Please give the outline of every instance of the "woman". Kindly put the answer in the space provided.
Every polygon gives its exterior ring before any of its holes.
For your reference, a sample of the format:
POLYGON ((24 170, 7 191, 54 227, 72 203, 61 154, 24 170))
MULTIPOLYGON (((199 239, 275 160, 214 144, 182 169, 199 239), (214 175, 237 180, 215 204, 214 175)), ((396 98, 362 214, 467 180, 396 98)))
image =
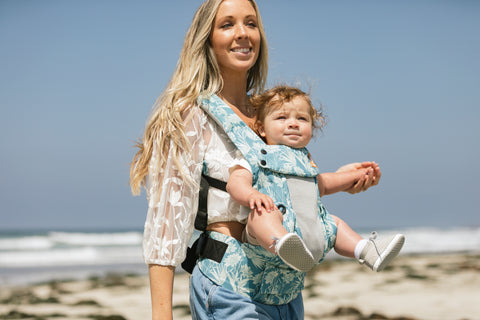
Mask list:
MULTIPOLYGON (((216 93, 247 125, 253 125, 255 112, 248 105, 247 92, 262 92, 266 81, 268 57, 266 39, 256 3, 252 0, 207 0, 198 9, 187 33, 177 66, 167 88, 157 102, 147 124, 143 138, 131 167, 131 185, 133 193, 138 194, 142 186, 146 186, 149 205, 144 234, 144 258, 149 267, 153 319, 172 319, 172 292, 175 267, 184 260, 187 246, 193 232, 198 199, 199 182, 202 170, 206 170, 211 177, 228 181, 228 165, 239 153, 220 127, 199 108, 197 99, 216 93)), ((220 287, 217 292, 227 296, 216 295, 216 299, 224 299, 229 303, 206 307, 211 302, 195 294, 191 296, 193 318, 208 318, 207 312, 214 312, 218 318, 253 319, 268 319, 269 306, 263 305, 220 287), (240 300, 251 307, 233 303, 240 300)), ((209 190, 208 229, 240 241, 246 218, 240 214, 239 205, 233 202, 227 193, 217 190, 209 190)), ((377 170, 374 175, 363 174, 358 181, 342 190, 329 190, 326 194, 339 191, 358 192, 378 183, 381 171, 377 170)), ((213 283, 199 272, 194 272, 192 283, 192 293, 203 283, 215 288, 213 283)), ((371 163, 346 165, 342 170, 356 170, 360 173, 366 173, 371 163)), ((303 318, 301 298, 288 306, 303 318)), ((328 181, 328 174, 318 177, 328 181)))

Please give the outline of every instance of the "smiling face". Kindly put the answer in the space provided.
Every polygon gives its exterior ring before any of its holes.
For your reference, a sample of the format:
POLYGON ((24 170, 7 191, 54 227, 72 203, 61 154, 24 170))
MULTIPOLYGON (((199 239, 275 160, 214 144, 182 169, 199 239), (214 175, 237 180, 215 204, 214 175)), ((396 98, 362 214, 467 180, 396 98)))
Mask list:
POLYGON ((215 54, 222 73, 228 72, 245 73, 254 65, 258 57, 260 49, 260 34, 257 23, 257 16, 255 10, 252 5, 248 0, 226 0, 221 3, 218 9, 209 39, 215 54))
POLYGON ((266 141, 270 145, 284 145, 296 148, 301 148, 306 147, 312 137, 313 132, 312 128, 313 122, 311 115, 311 107, 305 99, 304 97, 298 96, 288 102, 286 102, 281 106, 272 109, 265 117, 262 124, 258 126, 258 132, 266 141))

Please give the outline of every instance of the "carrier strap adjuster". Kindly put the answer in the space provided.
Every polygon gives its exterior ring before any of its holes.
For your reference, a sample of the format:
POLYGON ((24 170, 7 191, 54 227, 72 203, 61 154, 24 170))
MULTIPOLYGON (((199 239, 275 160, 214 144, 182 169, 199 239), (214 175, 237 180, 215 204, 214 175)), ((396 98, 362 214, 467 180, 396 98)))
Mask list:
POLYGON ((210 177, 202 173, 202 176, 200 185, 198 211, 195 220, 195 229, 203 232, 191 247, 187 248, 187 254, 185 259, 181 265, 184 270, 190 273, 192 273, 197 261, 199 257, 210 259, 219 263, 220 263, 227 249, 228 245, 224 242, 212 239, 207 234, 206 229, 208 222, 208 210, 207 203, 209 186, 226 192, 226 182, 210 177))

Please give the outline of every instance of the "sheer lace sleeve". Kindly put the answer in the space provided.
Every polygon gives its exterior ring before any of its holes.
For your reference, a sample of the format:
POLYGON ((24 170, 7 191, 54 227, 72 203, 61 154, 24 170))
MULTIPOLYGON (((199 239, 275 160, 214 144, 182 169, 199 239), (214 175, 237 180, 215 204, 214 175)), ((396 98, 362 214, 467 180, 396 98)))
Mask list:
POLYGON ((186 255, 186 249, 193 233, 195 217, 198 205, 198 185, 201 175, 204 155, 209 135, 206 115, 197 107, 191 109, 190 114, 185 119, 186 134, 191 146, 190 152, 183 150, 179 154, 179 159, 184 171, 191 177, 195 184, 189 183, 182 178, 179 171, 174 162, 170 151, 166 165, 158 170, 156 163, 161 155, 154 149, 150 164, 147 185, 148 211, 144 228, 143 249, 144 260, 148 264, 155 264, 169 266, 178 266, 184 259, 186 255))

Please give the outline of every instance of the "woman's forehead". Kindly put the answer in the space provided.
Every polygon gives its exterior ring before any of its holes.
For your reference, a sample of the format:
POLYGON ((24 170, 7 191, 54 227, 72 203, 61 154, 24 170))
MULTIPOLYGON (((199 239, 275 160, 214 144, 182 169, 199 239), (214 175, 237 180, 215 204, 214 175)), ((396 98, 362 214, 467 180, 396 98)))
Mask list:
POLYGON ((216 18, 229 17, 234 17, 240 15, 256 17, 256 12, 252 4, 249 0, 223 0, 220 5, 217 12, 216 18))

